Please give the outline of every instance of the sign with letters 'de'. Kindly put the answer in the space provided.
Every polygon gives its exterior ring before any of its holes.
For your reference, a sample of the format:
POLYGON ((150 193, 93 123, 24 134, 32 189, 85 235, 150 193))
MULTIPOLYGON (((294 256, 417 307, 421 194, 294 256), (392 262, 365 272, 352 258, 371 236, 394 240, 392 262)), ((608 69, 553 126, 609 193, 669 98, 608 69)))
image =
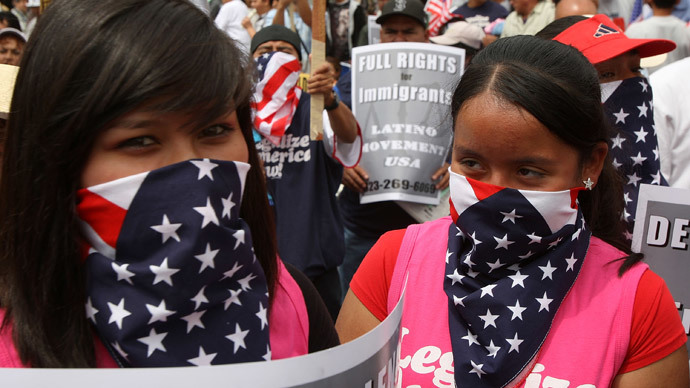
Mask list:
MULTIPOLYGON (((645 262, 649 264, 650 268, 664 279, 676 302, 676 306, 679 310, 686 334, 690 334, 690 190, 652 185, 641 184, 639 193, 633 237, 632 250, 645 254, 645 262)), ((690 341, 687 345, 690 352, 690 341)))
POLYGON ((33 369, 11 368, 0 369, 0 379, 3 387, 42 388, 120 388, 151 387, 184 388, 200 387, 207 388, 276 388, 280 387, 301 388, 329 387, 336 388, 394 388, 398 358, 403 297, 391 314, 373 330, 359 338, 340 346, 303 356, 280 360, 215 366, 160 368, 90 369, 33 369))
POLYGON ((452 122, 450 107, 453 92, 464 70, 465 53, 462 49, 434 44, 405 42, 401 43, 388 43, 354 48, 352 52, 352 102, 353 112, 363 131, 363 149, 360 164, 369 176, 366 190, 360 199, 361 203, 395 200, 434 205, 439 204, 439 194, 431 177, 443 164, 450 151, 452 140, 452 122))

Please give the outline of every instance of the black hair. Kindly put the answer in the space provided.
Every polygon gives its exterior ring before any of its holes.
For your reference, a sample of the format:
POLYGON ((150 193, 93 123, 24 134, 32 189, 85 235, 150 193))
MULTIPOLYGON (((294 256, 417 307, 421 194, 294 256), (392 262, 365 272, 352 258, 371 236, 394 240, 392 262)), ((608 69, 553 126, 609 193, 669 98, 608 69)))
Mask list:
MULTIPOLYGON (((468 67, 454 93, 451 107, 454 127, 463 105, 471 99, 485 92, 490 92, 497 97, 527 111, 557 136, 578 151, 582 164, 588 159, 598 144, 607 142, 613 131, 605 117, 601 102, 601 94, 596 70, 578 50, 555 41, 542 39, 531 36, 516 36, 498 40, 479 52, 468 67)), ((593 191, 582 191, 578 197, 579 203, 587 224, 594 235, 630 255, 630 246, 624 238, 624 226, 620 219, 624 206, 621 179, 607 155, 600 177, 593 191)), ((639 254, 632 254, 625 259, 621 273, 643 257, 639 254)))
POLYGON ((19 21, 17 17, 12 13, 8 11, 2 11, 4 12, 0 12, 0 21, 8 23, 8 27, 14 28, 21 31, 21 29, 19 21))
POLYGON ((652 0, 652 2, 656 8, 663 9, 670 9, 674 8, 677 2, 677 0, 652 0))
POLYGON ((263 267, 271 292, 277 276, 275 229, 268 204, 263 175, 252 136, 250 106, 251 84, 248 59, 208 17, 186 0, 54 0, 41 17, 23 55, 12 102, 0 184, 0 272, 0 305, 7 310, 2 326, 12 325, 14 343, 22 362, 35 367, 95 367, 93 333, 84 313, 85 281, 81 260, 78 222, 75 210, 82 172, 95 140, 113 119, 144 105, 166 112, 194 113, 195 121, 187 124, 206 125, 235 109, 249 152, 249 163, 254 166, 248 173, 240 214, 247 222, 252 232, 255 254, 263 267))
POLYGON ((580 21, 587 20, 587 17, 579 15, 573 15, 557 19, 553 21, 546 26, 535 35, 536 37, 548 40, 551 40, 564 31, 580 21))

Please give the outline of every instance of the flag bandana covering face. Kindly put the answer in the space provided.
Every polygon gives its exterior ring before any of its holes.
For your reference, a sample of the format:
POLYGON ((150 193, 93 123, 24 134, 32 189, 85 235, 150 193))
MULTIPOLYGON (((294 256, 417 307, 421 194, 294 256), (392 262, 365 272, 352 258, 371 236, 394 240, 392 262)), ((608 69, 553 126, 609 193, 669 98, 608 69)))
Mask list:
POLYGON ((581 211, 577 209, 576 197, 581 188, 555 192, 529 191, 498 187, 468 178, 450 171, 451 214, 454 222, 449 229, 444 290, 449 299, 449 323, 454 362, 454 373, 456 385, 461 388, 516 387, 530 372, 560 306, 578 276, 589 245, 590 233, 585 226, 581 211))
POLYGON ((268 297, 265 275, 253 252, 250 230, 239 214, 246 174, 250 166, 245 163, 203 159, 187 161, 80 190, 77 209, 90 250, 84 264, 87 272, 87 290, 86 315, 93 323, 100 337, 120 366, 151 367, 221 364, 256 361, 270 359, 269 334, 267 319, 268 297))
POLYGON ((626 238, 631 241, 635 217, 639 187, 640 183, 668 186, 667 182, 660 172, 659 152, 652 107, 652 90, 646 78, 640 77, 632 77, 624 80, 601 84, 602 94, 602 101, 604 105, 605 114, 616 131, 615 136, 609 139, 609 150, 614 167, 618 170, 624 181, 624 195, 625 207, 621 218, 626 224, 626 238))
POLYGON ((301 68, 299 61, 294 56, 281 52, 274 52, 264 54, 255 59, 259 73, 259 79, 255 89, 253 100, 251 104, 254 128, 263 136, 270 140, 274 144, 279 144, 280 140, 290 125, 301 95, 301 90, 296 86, 301 68))

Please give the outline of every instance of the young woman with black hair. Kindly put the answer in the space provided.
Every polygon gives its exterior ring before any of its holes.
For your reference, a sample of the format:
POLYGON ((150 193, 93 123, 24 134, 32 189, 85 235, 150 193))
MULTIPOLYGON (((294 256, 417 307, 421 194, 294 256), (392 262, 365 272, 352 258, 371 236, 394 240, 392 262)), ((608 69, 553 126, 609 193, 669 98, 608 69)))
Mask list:
POLYGON ((251 130, 250 99, 252 86, 245 56, 203 13, 186 0, 55 0, 41 17, 21 64, 11 109, 0 183, 0 264, 1 366, 64 367, 125 366, 171 366, 217 364, 283 358, 333 346, 339 342, 321 300, 303 275, 288 269, 277 259, 274 227, 251 130))
POLYGON ((669 291, 661 279, 640 262, 640 255, 631 255, 622 234, 619 178, 607 157, 607 140, 610 130, 603 115, 596 71, 579 51, 560 43, 527 36, 500 39, 477 54, 463 76, 453 96, 454 144, 451 169, 451 216, 384 235, 369 253, 351 284, 335 328, 344 342, 360 336, 388 315, 405 289, 398 386, 519 387, 687 387, 689 377, 685 334, 669 291))

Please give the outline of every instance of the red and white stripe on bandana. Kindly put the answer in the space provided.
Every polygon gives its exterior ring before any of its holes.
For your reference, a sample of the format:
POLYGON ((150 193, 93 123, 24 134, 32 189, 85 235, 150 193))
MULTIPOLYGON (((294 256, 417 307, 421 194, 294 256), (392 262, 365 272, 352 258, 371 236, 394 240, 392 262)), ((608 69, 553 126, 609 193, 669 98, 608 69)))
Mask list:
POLYGON ((499 187, 467 178, 450 171, 451 211, 454 223, 449 229, 444 288, 449 300, 449 326, 453 351, 456 386, 480 388, 517 386, 529 374, 558 309, 577 278, 589 245, 590 232, 586 228, 582 214, 577 205, 577 194, 582 188, 553 192, 530 191, 499 187))
POLYGON ((261 55, 256 60, 259 76, 259 80, 256 86, 252 103, 251 102, 254 128, 263 136, 275 144, 279 143, 281 138, 289 127, 298 104, 302 91, 297 85, 301 68, 299 61, 292 55, 280 52, 274 52, 261 55))
POLYGON ((454 17, 456 16, 450 10, 450 4, 451 0, 429 0, 426 4, 424 10, 431 15, 428 26, 429 36, 433 37, 438 35, 441 27, 454 17))

